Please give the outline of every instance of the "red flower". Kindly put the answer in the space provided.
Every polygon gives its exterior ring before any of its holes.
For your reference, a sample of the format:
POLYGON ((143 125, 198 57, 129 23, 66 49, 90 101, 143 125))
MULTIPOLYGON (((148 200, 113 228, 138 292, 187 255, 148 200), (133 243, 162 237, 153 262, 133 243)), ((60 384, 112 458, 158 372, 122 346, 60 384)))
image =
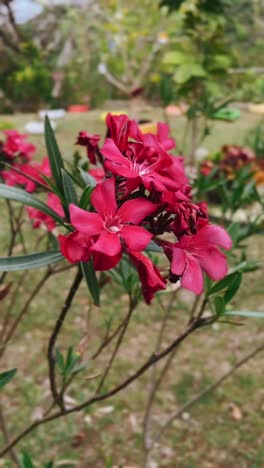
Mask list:
POLYGON ((91 254, 90 249, 92 245, 92 240, 85 235, 77 231, 74 231, 66 236, 62 235, 59 235, 58 238, 60 245, 61 253, 66 257, 69 262, 74 263, 85 262, 89 261, 91 254))
POLYGON ((96 164, 96 153, 98 149, 98 144, 100 139, 100 135, 96 134, 90 134, 84 131, 80 131, 78 136, 76 144, 86 147, 87 155, 89 159, 89 160, 92 164, 96 164))
POLYGON ((160 148, 148 148, 139 143, 130 143, 129 148, 125 157, 120 151, 112 139, 107 138, 101 151, 106 159, 105 166, 109 170, 114 174, 124 177, 128 179, 127 184, 126 194, 130 193, 138 187, 141 183, 150 191, 154 188, 158 191, 171 190, 176 190, 186 185, 188 181, 184 173, 182 159, 174 157, 170 155, 160 148))
POLYGON ((88 172, 95 180, 97 184, 103 182, 103 181, 105 178, 105 172, 103 168, 97 168, 93 169, 90 169, 88 172))
MULTIPOLYGON (((47 231, 51 231, 56 227, 56 223, 53 218, 32 207, 27 207, 27 212, 29 216, 33 221, 33 227, 34 229, 38 228, 42 225, 46 226, 47 231)), ((48 193, 47 200, 47 205, 55 211, 59 216, 64 217, 64 212, 59 198, 56 194, 52 193, 48 193)))
POLYGON ((123 115, 113 115, 109 113, 106 118, 106 122, 108 129, 107 137, 111 138, 119 150, 119 151, 124 152, 127 148, 129 141, 132 139, 139 142, 143 142, 143 136, 135 120, 130 120, 127 115, 121 114, 123 115))
POLYGON ((177 244, 172 245, 172 252, 171 273, 181 278, 181 283, 183 287, 192 291, 196 294, 200 294, 203 290, 203 276, 202 271, 203 269, 212 280, 217 281, 223 278, 227 272, 227 264, 225 255, 220 251, 218 246, 227 250, 232 247, 232 241, 228 233, 222 228, 218 226, 207 224, 200 229, 194 236, 183 235, 177 244))
POLYGON ((168 151, 176 147, 176 145, 175 140, 169 137, 169 127, 166 123, 159 122, 157 125, 157 135, 155 135, 151 133, 144 134, 144 142, 145 146, 160 147, 166 151, 168 151))
POLYGON ((42 174, 49 178, 51 175, 51 171, 48 158, 46 156, 41 163, 21 164, 17 163, 13 165, 14 169, 8 169, 1 171, 1 175, 5 181, 7 185, 12 186, 16 185, 20 185, 24 187, 27 192, 31 193, 35 191, 37 187, 37 183, 27 177, 27 175, 33 178, 43 184, 47 185, 45 181, 42 177, 42 174), (17 168, 20 172, 15 171, 17 168), (23 172, 23 174, 19 173, 23 172))
POLYGON ((4 132, 7 138, 5 142, 2 147, 2 150, 5 154, 8 159, 13 159, 17 157, 20 157, 27 160, 31 159, 32 155, 37 151, 35 146, 25 141, 28 135, 21 134, 15 130, 6 130, 4 132))
POLYGON ((122 255, 122 249, 121 238, 129 250, 141 251, 148 245, 153 235, 142 227, 133 225, 141 223, 148 216, 157 210, 157 206, 143 198, 139 198, 127 201, 118 209, 115 196, 115 180, 112 178, 96 186, 91 197, 91 201, 97 213, 88 212, 72 204, 69 207, 71 224, 75 227, 75 229, 84 235, 95 238, 95 242, 91 248, 94 260, 94 265, 96 270, 105 270, 113 268, 119 261, 122 255))
POLYGON ((142 292, 144 297, 147 304, 149 304, 153 298, 155 293, 160 290, 166 289, 166 280, 163 278, 158 269, 149 258, 145 256, 140 252, 129 252, 129 257, 132 262, 136 265, 141 282, 142 286, 142 292))

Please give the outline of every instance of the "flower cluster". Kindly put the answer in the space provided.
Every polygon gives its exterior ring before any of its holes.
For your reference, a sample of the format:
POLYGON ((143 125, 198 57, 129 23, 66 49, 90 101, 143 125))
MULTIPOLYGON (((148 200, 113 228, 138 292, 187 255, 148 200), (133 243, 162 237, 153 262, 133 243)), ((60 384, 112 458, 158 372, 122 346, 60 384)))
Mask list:
POLYGON ((207 160, 202 162, 201 167, 201 173, 206 176, 210 174, 213 169, 217 167, 219 171, 223 172, 228 179, 233 180, 239 170, 246 166, 251 168, 253 172, 256 170, 256 156, 254 152, 251 148, 235 145, 224 145, 221 149, 219 161, 207 160))
POLYGON ((213 280, 221 280, 227 274, 227 264, 225 256, 220 249, 230 249, 232 245, 230 237, 223 228, 209 224, 206 204, 196 204, 192 201, 190 184, 184 170, 183 157, 173 156, 170 152, 175 146, 174 140, 169 137, 169 127, 163 123, 158 124, 156 135, 149 133, 143 134, 135 121, 131 120, 125 115, 114 116, 110 114, 106 118, 107 134, 103 146, 99 148, 99 136, 81 132, 76 142, 86 147, 89 161, 96 166, 89 172, 95 176, 97 184, 92 193, 90 210, 85 210, 71 203, 69 207, 69 219, 73 230, 67 235, 60 235, 59 240, 62 253, 71 263, 86 262, 92 258, 95 270, 102 271, 114 268, 120 261, 123 255, 127 256, 137 269, 142 285, 142 291, 145 299, 148 304, 156 292, 166 288, 167 281, 175 282, 181 280, 181 285, 199 295, 203 289, 203 271, 213 280), (168 272, 164 267, 162 274, 148 255, 150 243, 164 253, 169 262, 168 272))
POLYGON ((13 186, 18 185, 22 187, 29 193, 36 191, 38 183, 46 185, 45 181, 42 176, 51 177, 51 172, 49 162, 46 156, 41 163, 31 162, 33 156, 36 151, 36 147, 27 141, 27 135, 21 134, 15 130, 6 130, 4 133, 6 138, 4 142, 0 142, 0 175, 7 185, 13 186))

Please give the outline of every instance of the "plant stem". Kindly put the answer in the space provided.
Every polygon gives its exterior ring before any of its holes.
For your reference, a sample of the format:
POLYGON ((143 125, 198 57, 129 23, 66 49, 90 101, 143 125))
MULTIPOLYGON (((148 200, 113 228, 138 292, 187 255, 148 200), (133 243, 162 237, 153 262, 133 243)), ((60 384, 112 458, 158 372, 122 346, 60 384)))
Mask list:
POLYGON ((162 426, 161 428, 154 438, 153 443, 158 442, 163 435, 166 429, 170 426, 173 421, 181 416, 185 412, 191 408, 195 404, 205 396, 214 391, 227 379, 235 373, 239 368, 245 364, 259 353, 264 351, 264 344, 261 345, 245 356, 239 361, 228 371, 224 374, 212 384, 205 389, 188 402, 181 408, 175 411, 167 420, 162 426))
POLYGON ((135 305, 130 295, 129 297, 129 306, 127 315, 122 325, 121 333, 120 334, 116 343, 116 345, 104 373, 101 380, 100 381, 97 389, 96 394, 100 393, 101 390, 108 375, 110 371, 116 356, 121 345, 125 334, 132 315, 134 308, 135 310, 135 305))
POLYGON ((24 306, 15 320, 4 339, 4 341, 2 345, 1 344, 0 354, 0 358, 2 357, 5 351, 6 347, 8 343, 12 337, 18 325, 26 313, 32 301, 37 294, 51 274, 50 270, 48 269, 37 284, 24 305, 24 306))
POLYGON ((57 339, 62 327, 68 311, 77 292, 83 277, 82 272, 78 266, 78 270, 73 282, 61 311, 54 328, 49 340, 47 357, 49 365, 49 375, 50 387, 54 400, 59 406, 64 413, 65 409, 64 405, 63 398, 60 394, 57 389, 56 378, 55 365, 56 363, 54 349, 57 339))
MULTIPOLYGON (((7 429, 5 420, 1 404, 0 406, 0 425, 3 436, 4 439, 6 444, 9 444, 10 439, 9 436, 7 429)), ((11 447, 9 451, 10 456, 11 460, 15 463, 16 466, 20 467, 20 464, 17 456, 15 452, 13 447, 11 447)))
POLYGON ((15 446, 18 442, 35 429, 40 426, 51 421, 75 412, 78 412, 93 404, 107 399, 115 395, 127 387, 147 371, 150 367, 170 353, 174 348, 179 346, 191 333, 205 325, 199 323, 193 323, 185 329, 176 339, 162 351, 160 353, 151 355, 140 368, 118 385, 109 391, 103 394, 97 394, 79 405, 69 409, 61 410, 45 418, 38 420, 26 428, 5 447, 0 453, 0 457, 6 455, 10 449, 15 446))

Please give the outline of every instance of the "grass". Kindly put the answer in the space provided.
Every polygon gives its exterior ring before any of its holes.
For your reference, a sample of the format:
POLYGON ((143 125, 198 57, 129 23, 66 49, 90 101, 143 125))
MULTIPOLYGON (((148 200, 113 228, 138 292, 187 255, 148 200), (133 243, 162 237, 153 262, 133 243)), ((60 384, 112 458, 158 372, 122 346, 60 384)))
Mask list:
MULTIPOLYGON (((202 468, 248 467, 260 468, 264 466, 263 399, 263 355, 258 355, 255 360, 246 365, 212 395, 207 396, 180 419, 175 421, 154 450, 153 457, 158 466, 169 468, 202 468), (241 419, 236 419, 232 410, 235 404, 240 410, 241 419)), ((142 462, 142 442, 141 425, 150 373, 146 373, 125 391, 102 404, 41 427, 18 445, 18 454, 27 449, 38 467, 43 467, 52 458, 56 466, 86 468, 98 468, 123 466, 140 467, 142 462)), ((18 368, 18 374, 2 393, 1 399, 11 435, 15 434, 49 405, 46 354, 47 340, 72 278, 72 271, 64 275, 57 275, 46 283, 40 296, 32 302, 30 309, 19 327, 2 363, 3 369, 18 368), (33 405, 36 409, 32 415, 33 405)), ((158 395, 153 418, 155 428, 168 415, 198 393, 222 374, 238 359, 256 346, 264 338, 264 322, 256 319, 245 319, 241 327, 223 324, 199 331, 185 342, 179 351, 158 395)), ((142 304, 134 314, 125 345, 107 382, 107 389, 133 370, 151 351, 156 338, 163 311, 156 299, 150 307, 142 304)), ((108 284, 102 295, 103 309, 93 308, 89 325, 84 359, 89 359, 105 332, 105 323, 109 317, 113 317, 113 326, 119 323, 125 312, 128 300, 120 288, 113 289, 108 284)), ((105 129, 98 110, 84 115, 67 115, 65 119, 58 123, 57 138, 65 158, 70 159, 78 130, 103 133, 105 129)), ((82 285, 68 317, 57 347, 64 351, 69 345, 77 347, 87 331, 88 297, 86 287, 82 285)), ((202 144, 212 150, 217 150, 223 143, 242 143, 246 132, 257 123, 259 117, 244 113, 238 122, 231 124, 216 122, 212 135, 202 144)), ((234 309, 263 311, 263 273, 259 270, 247 275, 239 292, 232 302, 234 309)), ((110 351, 106 351, 96 363, 89 361, 86 373, 76 378, 68 394, 75 402, 84 400, 96 388, 96 380, 87 380, 86 376, 100 373, 110 351)), ((185 325, 191 296, 185 292, 180 292, 167 327, 167 341, 173 338, 185 325)), ((22 302, 42 273, 34 270, 29 276, 13 310, 14 317, 19 312, 22 302)), ((263 261, 263 237, 256 236, 249 241, 250 259, 263 261)), ((4 203, 1 203, 2 214, 2 227, 0 233, 1 251, 4 255, 8 242, 4 203)), ((8 121, 21 131, 26 120, 32 120, 33 116, 0 117, 0 123, 8 121)), ((184 119, 176 119, 172 123, 173 136, 179 140, 184 126, 184 119)), ((39 158, 46 153, 42 137, 31 137, 32 141, 39 147, 39 158)), ((37 234, 28 229, 27 242, 30 249, 37 234)), ((11 467, 12 463, 7 458, 0 461, 0 466, 11 467)), ((22 273, 8 275, 14 285, 22 273)), ((162 119, 162 113, 158 108, 155 112, 155 118, 162 119)), ((162 296, 163 306, 167 303, 167 296, 162 296)), ((147 118, 152 113, 146 112, 141 118, 147 118)), ((19 244, 16 253, 22 253, 19 244)))

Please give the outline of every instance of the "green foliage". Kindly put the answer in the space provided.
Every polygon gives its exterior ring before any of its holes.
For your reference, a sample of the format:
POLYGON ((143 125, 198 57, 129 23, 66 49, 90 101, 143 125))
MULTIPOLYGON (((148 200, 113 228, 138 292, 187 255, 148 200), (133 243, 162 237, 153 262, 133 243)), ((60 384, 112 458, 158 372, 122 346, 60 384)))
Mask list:
POLYGON ((13 200, 31 207, 35 208, 51 217, 60 224, 64 225, 63 219, 57 215, 57 213, 50 208, 44 203, 40 200, 36 198, 32 195, 21 189, 18 189, 14 187, 10 187, 4 184, 0 184, 0 197, 11 200, 13 200))
POLYGON ((20 256, 4 257, 0 257, 0 272, 14 271, 29 270, 34 269, 41 268, 45 266, 53 264, 63 260, 64 258, 60 252, 45 252, 41 253, 37 253, 26 255, 20 256))
POLYGON ((48 117, 46 115, 45 120, 45 139, 49 160, 52 173, 56 187, 63 196, 62 172, 61 172, 64 167, 64 164, 62 158, 56 139, 54 132, 49 121, 48 117))
POLYGON ((74 375, 78 373, 86 367, 87 367, 85 364, 81 365, 80 362, 81 358, 80 353, 75 352, 72 346, 71 348, 71 345, 68 349, 65 358, 64 356, 57 348, 56 353, 56 362, 59 369, 62 375, 64 380, 65 380, 74 375))
POLYGON ((0 374, 0 389, 2 389, 15 375, 17 371, 17 369, 12 369, 12 370, 4 372, 0 374))
POLYGON ((17 109, 34 110, 43 102, 51 102, 52 81, 51 72, 46 62, 43 54, 38 47, 34 45, 32 41, 28 40, 27 42, 21 44, 21 50, 19 54, 10 53, 7 67, 0 75, 0 86, 4 91, 7 97, 13 101, 17 109))
MULTIPOLYGON (((262 119, 255 128, 254 128, 247 133, 245 140, 245 144, 252 148, 258 158, 264 158, 264 119, 262 119)), ((264 90, 264 86, 263 87, 263 92, 264 90)), ((264 95, 263 93, 263 97, 264 99, 264 95)), ((264 81, 263 84, 264 85, 264 81)))
POLYGON ((99 306, 100 304, 100 289, 96 275, 95 271, 94 270, 92 260, 88 261, 90 262, 85 263, 81 263, 81 268, 87 285, 93 299, 95 305, 99 306))

